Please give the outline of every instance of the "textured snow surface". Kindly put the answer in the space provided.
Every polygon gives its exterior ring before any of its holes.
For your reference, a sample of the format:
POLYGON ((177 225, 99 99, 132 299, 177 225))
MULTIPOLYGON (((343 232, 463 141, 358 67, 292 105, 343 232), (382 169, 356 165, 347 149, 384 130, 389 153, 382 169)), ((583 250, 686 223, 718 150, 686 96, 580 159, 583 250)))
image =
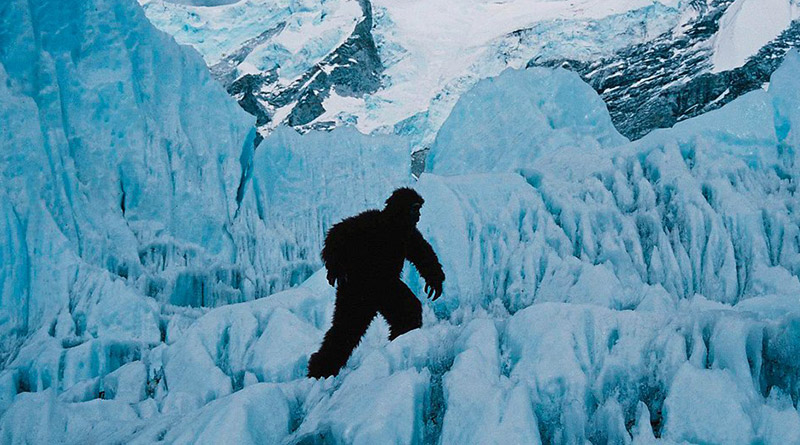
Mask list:
MULTIPOLYGON (((339 377, 323 380, 305 379, 307 361, 329 326, 335 297, 317 258, 324 231, 342 217, 379 205, 394 187, 412 184, 407 158, 412 142, 401 136, 366 136, 348 128, 302 135, 281 127, 253 151, 252 121, 210 78, 199 55, 152 28, 133 0, 96 0, 73 4, 14 0, 0 10, 0 127, 4 129, 0 162, 0 335, 0 443, 563 443, 794 443, 800 441, 800 212, 796 186, 800 176, 800 54, 791 53, 765 90, 753 91, 718 110, 628 143, 613 128, 601 101, 573 75, 559 70, 507 71, 463 96, 437 136, 428 169, 413 186, 426 198, 419 228, 437 251, 447 274, 442 298, 424 303, 423 326, 389 343, 386 321, 377 317, 339 377)), ((424 283, 410 266, 403 276, 419 296, 424 283)))

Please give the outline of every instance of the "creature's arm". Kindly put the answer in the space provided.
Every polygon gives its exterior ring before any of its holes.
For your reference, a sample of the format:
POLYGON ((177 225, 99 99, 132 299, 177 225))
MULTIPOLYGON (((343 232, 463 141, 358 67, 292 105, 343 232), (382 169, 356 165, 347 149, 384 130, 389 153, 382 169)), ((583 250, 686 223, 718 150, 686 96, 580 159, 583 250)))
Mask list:
POLYGON ((407 249, 406 257, 417 269, 426 282, 425 291, 434 301, 442 294, 442 284, 445 278, 444 273, 436 255, 429 243, 423 237, 418 229, 414 229, 409 241, 407 249))
POLYGON ((324 243, 324 246, 321 253, 322 260, 327 270, 327 279, 330 285, 334 286, 337 280, 340 284, 346 280, 346 274, 342 262, 341 256, 343 252, 346 237, 345 228, 340 224, 336 224, 328 230, 324 243))

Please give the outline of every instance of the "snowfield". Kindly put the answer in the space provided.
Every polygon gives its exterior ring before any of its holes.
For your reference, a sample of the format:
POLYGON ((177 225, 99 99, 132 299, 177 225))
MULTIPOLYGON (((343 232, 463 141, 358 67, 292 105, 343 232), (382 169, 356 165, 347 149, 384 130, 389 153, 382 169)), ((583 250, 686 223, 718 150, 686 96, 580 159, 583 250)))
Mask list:
MULTIPOLYGON (((614 129, 603 101, 573 73, 558 69, 509 70, 481 81, 460 98, 434 138, 425 172, 415 181, 409 168, 413 139, 402 135, 363 135, 351 127, 302 135, 281 126, 254 150, 254 123, 210 76, 201 56, 152 26, 134 0, 93 0, 67 5, 52 0, 12 1, 0 10, 0 340, 0 443, 492 443, 779 444, 800 442, 800 203, 800 53, 790 53, 765 90, 750 92, 719 109, 630 143, 614 129), (340 376, 323 380, 305 379, 307 361, 330 324, 335 292, 327 283, 318 256, 325 230, 343 217, 380 205, 393 188, 412 184, 426 200, 419 228, 437 251, 447 276, 442 298, 424 302, 423 327, 389 342, 386 321, 376 318, 340 376)), ((410 266, 403 278, 420 297, 424 283, 410 266)))

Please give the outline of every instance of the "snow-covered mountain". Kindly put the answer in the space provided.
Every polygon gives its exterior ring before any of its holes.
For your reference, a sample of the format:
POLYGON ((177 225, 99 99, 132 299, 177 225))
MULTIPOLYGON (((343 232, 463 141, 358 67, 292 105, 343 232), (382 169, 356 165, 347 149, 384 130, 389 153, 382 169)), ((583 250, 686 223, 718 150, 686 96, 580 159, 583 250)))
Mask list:
POLYGON ((559 59, 543 61, 534 60, 528 65, 561 66, 577 71, 603 98, 618 129, 629 138, 636 139, 657 128, 670 127, 678 121, 718 108, 745 93, 764 86, 789 49, 800 46, 800 24, 797 4, 788 2, 732 1, 725 0, 695 5, 697 14, 675 29, 644 43, 630 46, 618 51, 612 56, 594 60, 559 59))
MULTIPOLYGON (((7 443, 761 443, 800 443, 800 330, 800 211, 796 185, 800 179, 800 54, 791 51, 766 84, 713 110, 630 142, 617 129, 604 99, 575 72, 537 66, 499 71, 439 103, 446 109, 432 134, 426 171, 415 182, 407 158, 424 133, 411 131, 366 135, 349 126, 303 134, 280 125, 254 150, 254 119, 239 108, 194 49, 155 29, 135 0, 12 0, 0 6, 0 442, 7 443), (419 228, 436 249, 447 275, 443 297, 424 304, 423 327, 388 343, 386 322, 377 318, 339 377, 323 380, 305 379, 307 360, 329 326, 334 297, 318 257, 325 230, 341 218, 381 204, 394 187, 412 184, 426 199, 419 228)), ((211 1, 209 10, 264 21, 264 42, 295 28, 296 44, 328 54, 302 25, 315 22, 321 43, 337 34, 336 46, 358 54, 368 46, 347 42, 364 18, 365 3, 329 2, 324 15, 315 4, 289 3, 293 14, 275 22, 286 6, 262 3, 261 16, 243 14, 252 4, 211 1)), ((603 18, 627 29, 640 9, 603 18)), ((419 296, 424 285, 412 267, 403 276, 419 296)), ((223 42, 206 35, 197 41, 222 52, 223 42)), ((434 21, 436 8, 426 2, 417 13, 434 21)), ((372 21, 392 10, 372 3, 372 21)), ((518 8, 511 18, 499 13, 493 26, 518 19, 518 8)), ((645 5, 656 15, 682 9, 645 5)), ((306 60, 287 53, 281 66, 306 60)), ((476 2, 470 8, 504 8, 476 2)), ((393 66, 381 59, 382 76, 393 66)), ((553 32, 565 32, 558 19, 553 32)))
POLYGON ((497 75, 506 67, 565 66, 582 74, 608 104, 615 124, 626 137, 636 139, 656 128, 668 127, 680 120, 711 110, 765 83, 789 47, 797 45, 800 8, 794 0, 666 0, 501 1, 420 1, 343 0, 320 2, 273 2, 246 0, 217 7, 196 6, 164 0, 141 0, 150 19, 159 27, 200 51, 215 74, 248 112, 257 116, 263 135, 282 122, 303 130, 351 124, 366 132, 409 134, 414 138, 414 150, 427 149, 458 98, 480 79, 497 75))

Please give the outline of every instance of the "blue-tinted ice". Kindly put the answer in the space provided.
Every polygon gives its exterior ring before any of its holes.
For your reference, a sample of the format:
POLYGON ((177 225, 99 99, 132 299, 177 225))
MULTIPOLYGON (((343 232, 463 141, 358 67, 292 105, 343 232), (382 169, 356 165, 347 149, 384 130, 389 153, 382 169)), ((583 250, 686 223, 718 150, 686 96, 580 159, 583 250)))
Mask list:
MULTIPOLYGON (((800 280, 800 162, 800 55, 792 53, 765 90, 753 92, 715 111, 630 143, 617 133, 601 100, 574 75, 562 70, 509 71, 479 84, 460 99, 432 146, 426 173, 413 182, 407 136, 367 136, 348 128, 302 135, 281 128, 253 150, 253 122, 209 76, 200 56, 151 27, 133 0, 97 0, 73 3, 13 0, 0 13, 0 261, 0 443, 155 443, 483 443, 800 443, 800 280), (335 296, 320 270, 319 250, 326 229, 343 217, 380 205, 393 188, 411 184, 426 198, 419 227, 435 248, 448 274, 442 299, 424 304, 424 326, 388 343, 386 322, 377 318, 339 377, 322 381, 305 379, 306 363, 329 325, 335 296)), ((403 275, 419 296, 424 284, 410 266, 403 275)))

